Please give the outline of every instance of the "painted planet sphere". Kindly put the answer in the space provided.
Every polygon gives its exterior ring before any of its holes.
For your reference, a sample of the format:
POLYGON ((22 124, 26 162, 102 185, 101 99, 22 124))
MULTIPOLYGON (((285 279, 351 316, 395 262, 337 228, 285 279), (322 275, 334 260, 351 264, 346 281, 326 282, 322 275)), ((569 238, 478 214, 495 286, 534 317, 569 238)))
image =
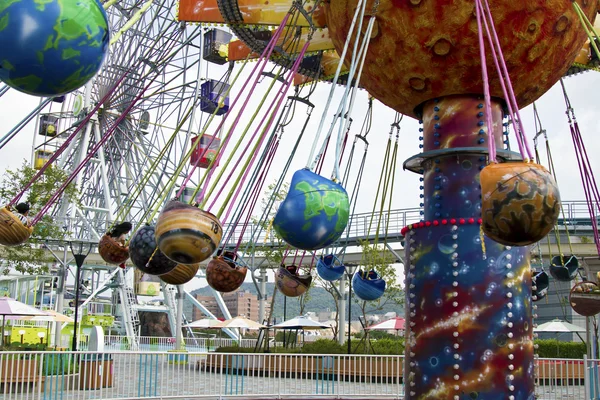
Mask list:
POLYGON ((324 248, 339 239, 347 225, 349 216, 349 199, 346 191, 341 185, 306 169, 296 171, 293 177, 286 198, 281 205, 274 219, 273 226, 277 233, 290 245, 303 250, 314 250, 324 248))
POLYGON ((483 169, 480 174, 480 179, 482 198, 482 229, 487 236, 500 243, 510 246, 524 246, 532 244, 544 238, 554 227, 558 219, 560 211, 560 194, 556 183, 549 171, 539 164, 522 162, 510 162, 508 163, 490 164, 483 169))
POLYGON ((15 89, 28 94, 47 97, 61 95, 72 91, 86 84, 99 70, 107 52, 109 43, 109 33, 107 16, 101 4, 96 0, 7 0, 0 3, 0 80, 15 89))
MULTIPOLYGON (((475 13, 475 2, 471 0, 381 0, 376 11, 376 22, 372 33, 360 84, 374 97, 403 114, 417 116, 419 106, 425 101, 450 95, 483 93, 482 73, 479 52, 477 19, 475 13)), ((492 15, 519 106, 524 107, 533 102, 553 86, 568 69, 584 44, 587 38, 571 1, 534 0, 525 2, 509 0, 489 1, 492 15)), ((341 55, 356 8, 357 0, 330 0, 327 9, 327 24, 336 50, 341 55)), ((504 98, 489 46, 486 39, 488 66, 492 96, 504 98)), ((595 18, 598 6, 596 1, 576 0, 591 21, 595 18)), ((368 0, 366 6, 366 15, 373 13, 374 0, 368 0)), ((345 61, 350 62, 352 54, 350 50, 345 61)), ((365 15, 362 29, 366 29, 367 19, 365 15)), ((348 49, 353 50, 353 42, 348 49)))
POLYGON ((138 230, 129 243, 129 251, 131 260, 139 270, 147 274, 156 275, 160 275, 168 273, 176 267, 177 263, 167 258, 157 247, 155 236, 155 227, 147 225, 138 230))

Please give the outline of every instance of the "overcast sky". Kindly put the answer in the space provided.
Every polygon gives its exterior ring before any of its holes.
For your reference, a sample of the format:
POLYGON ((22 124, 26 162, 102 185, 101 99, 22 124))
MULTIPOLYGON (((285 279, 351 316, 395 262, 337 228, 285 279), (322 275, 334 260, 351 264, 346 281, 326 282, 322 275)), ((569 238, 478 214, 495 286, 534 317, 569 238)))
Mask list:
MULTIPOLYGON (((565 113, 565 104, 560 84, 557 84, 536 103, 542 122, 549 136, 563 201, 584 199, 584 195, 565 113)), ((569 96, 576 113, 582 133, 596 176, 600 176, 598 169, 600 158, 594 150, 599 148, 600 124, 598 118, 597 105, 593 100, 594 96, 600 89, 600 73, 588 72, 565 80, 569 96)), ((375 102, 373 125, 369 138, 371 143, 363 185, 361 189, 357 212, 371 212, 372 205, 389 131, 395 112, 378 102, 375 102)), ((408 117, 403 119, 401 134, 393 204, 393 208, 417 207, 419 203, 418 176, 401 168, 402 162, 418 152, 418 122, 408 117)), ((0 98, 0 136, 4 135, 37 106, 39 99, 11 90, 0 98)), ((30 160, 35 125, 33 121, 0 151, 0 170, 19 167, 23 159, 30 160)), ((331 85, 321 84, 311 98, 316 106, 308 131, 308 135, 302 143, 287 180, 294 171, 305 166, 312 141, 331 85)), ((299 116, 292 125, 286 129, 287 140, 283 142, 269 180, 273 181, 277 178, 293 144, 293 139, 299 131, 303 121, 299 116)), ((356 102, 353 115, 354 121, 352 135, 359 134, 367 104, 367 94, 362 90, 356 102)), ((535 134, 532 106, 522 111, 530 142, 535 134)), ((195 280, 186 285, 186 289, 193 289, 206 283, 195 280)), ((363 149, 362 145, 357 148, 355 164, 359 164, 363 149)), ((328 166, 324 175, 329 177, 332 169, 328 166)), ((336 99, 342 90, 338 89, 336 99)), ((331 122, 327 119, 326 127, 331 122)))

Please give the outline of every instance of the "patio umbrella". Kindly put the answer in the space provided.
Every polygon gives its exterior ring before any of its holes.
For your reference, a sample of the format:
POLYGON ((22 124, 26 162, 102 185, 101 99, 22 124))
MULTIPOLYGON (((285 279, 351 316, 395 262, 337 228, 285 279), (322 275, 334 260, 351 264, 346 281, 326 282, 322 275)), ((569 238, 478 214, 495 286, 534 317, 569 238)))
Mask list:
POLYGON ((302 338, 304 343, 304 331, 308 330, 329 329, 333 327, 312 320, 305 316, 299 316, 289 320, 273 326, 271 328, 277 329, 290 330, 296 330, 296 338, 298 334, 297 330, 303 330, 303 334, 302 338))
POLYGON ((50 322, 69 323, 73 323, 74 319, 70 317, 52 310, 44 310, 45 315, 35 315, 37 316, 27 315, 10 316, 6 319, 13 320, 22 320, 36 322, 50 322))
POLYGON ((546 332, 563 333, 586 332, 585 328, 563 321, 559 319, 556 319, 540 325, 536 328, 534 328, 534 332, 546 332))
POLYGON ((207 318, 203 318, 205 319, 200 319, 192 322, 186 325, 183 326, 186 328, 201 328, 205 329, 216 328, 215 324, 216 325, 219 324, 221 321, 215 319, 207 318))
POLYGON ((401 317, 396 317, 371 326, 366 329, 373 330, 380 330, 384 331, 395 330, 397 334, 399 330, 405 330, 405 319, 401 317))
POLYGON ((11 298, 7 297, 2 297, 0 300, 0 314, 2 317, 2 327, 1 331, 2 339, 2 346, 4 346, 5 321, 7 316, 9 317, 14 316, 44 316, 48 314, 40 310, 23 303, 11 298))
POLYGON ((310 319, 305 316, 299 316, 294 318, 276 325, 273 325, 272 328, 279 329, 294 329, 298 330, 302 329, 305 330, 328 329, 332 327, 310 319))
POLYGON ((214 328, 237 328, 242 329, 257 330, 266 327, 259 323, 244 317, 239 316, 234 318, 220 322, 214 325, 214 328))
MULTIPOLYGON (((558 319, 553 320, 540 325, 536 328, 534 328, 534 332, 551 332, 556 333, 556 337, 557 341, 560 333, 586 332, 586 329, 570 323, 558 319)), ((557 344, 557 357, 559 354, 559 350, 560 348, 557 344)))
MULTIPOLYGON (((241 316, 239 316, 234 318, 220 322, 213 327, 216 328, 225 328, 234 329, 232 328, 241 329, 258 330, 262 328, 266 328, 264 325, 241 316)), ((240 331, 240 339, 243 338, 240 331)))

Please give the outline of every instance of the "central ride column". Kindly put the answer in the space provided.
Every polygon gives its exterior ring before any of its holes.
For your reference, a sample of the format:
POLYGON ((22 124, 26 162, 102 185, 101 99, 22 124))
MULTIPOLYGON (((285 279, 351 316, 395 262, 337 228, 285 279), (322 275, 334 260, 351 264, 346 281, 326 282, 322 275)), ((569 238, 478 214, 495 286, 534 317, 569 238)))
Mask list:
MULTIPOLYGON (((405 261, 407 321, 405 372, 406 399, 524 399, 534 399, 534 366, 529 248, 504 246, 485 237, 481 231, 481 195, 479 173, 487 163, 488 140, 483 99, 476 96, 450 96, 426 102, 422 108, 422 126, 423 153, 406 160, 404 167, 422 175, 423 221, 404 228, 406 255, 405 261)), ((503 111, 500 102, 492 102, 492 118, 496 148, 503 149, 503 111)), ((515 157, 514 153, 498 150, 499 161, 507 161, 515 157)))

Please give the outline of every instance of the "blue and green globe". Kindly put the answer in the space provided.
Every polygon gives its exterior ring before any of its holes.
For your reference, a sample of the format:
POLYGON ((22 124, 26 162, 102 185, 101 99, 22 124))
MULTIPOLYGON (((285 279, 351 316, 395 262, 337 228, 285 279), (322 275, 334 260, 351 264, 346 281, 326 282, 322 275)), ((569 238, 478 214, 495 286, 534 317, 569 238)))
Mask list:
POLYGON ((98 71, 108 50, 109 40, 108 20, 102 5, 96 0, 1 0, 0 5, 0 79, 11 87, 28 94, 47 97, 56 96, 70 92, 86 84, 98 71))
POLYGON ((349 199, 346 191, 341 185, 323 177, 307 169, 296 171, 293 177, 286 198, 282 203, 273 221, 273 227, 276 231, 288 244, 299 249, 308 250, 315 250, 324 248, 338 240, 347 226, 349 215, 349 199))

